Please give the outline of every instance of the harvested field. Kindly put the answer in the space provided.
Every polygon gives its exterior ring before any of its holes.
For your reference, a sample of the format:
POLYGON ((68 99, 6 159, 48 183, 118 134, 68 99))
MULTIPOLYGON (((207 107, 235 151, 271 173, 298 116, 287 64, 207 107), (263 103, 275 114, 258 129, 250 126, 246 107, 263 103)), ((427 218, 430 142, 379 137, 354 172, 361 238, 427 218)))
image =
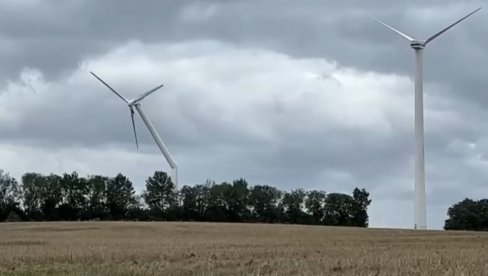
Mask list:
POLYGON ((488 275, 488 233, 367 229, 312 226, 243 224, 137 222, 55 222, 51 223, 0 223, 0 275, 457 275, 488 275))

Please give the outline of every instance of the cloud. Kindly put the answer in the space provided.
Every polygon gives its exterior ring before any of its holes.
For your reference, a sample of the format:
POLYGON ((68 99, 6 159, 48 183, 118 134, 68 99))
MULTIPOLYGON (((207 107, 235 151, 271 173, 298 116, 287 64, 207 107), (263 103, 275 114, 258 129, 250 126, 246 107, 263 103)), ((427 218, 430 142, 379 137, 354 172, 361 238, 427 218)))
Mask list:
MULTIPOLYGON (((77 1, 63 3, 48 1, 2 1, 0 9, 7 11, 0 20, 0 167, 19 177, 26 171, 63 173, 75 170, 82 174, 114 174, 120 171, 132 178, 140 191, 146 178, 155 170, 168 168, 141 121, 137 120, 141 149, 135 150, 128 107, 88 73, 91 69, 127 97, 133 97, 162 83, 164 88, 145 99, 143 106, 178 162, 182 184, 202 183, 208 177, 222 182, 245 176, 252 184, 269 184, 284 189, 300 188, 350 192, 356 186, 368 188, 373 199, 370 215, 371 226, 411 226, 413 190, 413 53, 406 42, 369 18, 375 15, 414 37, 427 37, 479 5, 478 1, 411 1, 392 5, 387 1, 284 1, 279 5, 274 1, 147 1, 143 4, 127 1, 77 1)), ((487 122, 484 68, 488 58, 485 52, 484 17, 476 15, 432 43, 425 52, 425 94, 426 174, 430 227, 440 228, 448 206, 466 196, 475 198, 486 193, 487 122)))
POLYGON ((397 139, 403 139, 400 134, 408 132, 410 81, 404 77, 363 72, 349 68, 338 68, 336 64, 322 59, 298 59, 273 51, 238 47, 232 44, 213 41, 198 41, 176 44, 145 44, 135 41, 114 50, 99 58, 85 61, 81 67, 61 82, 51 82, 44 79, 39 71, 26 71, 19 82, 11 84, 2 97, 5 104, 0 106, 12 117, 2 118, 2 138, 9 143, 28 145, 20 156, 15 155, 6 169, 18 174, 24 169, 60 172, 76 170, 83 174, 107 172, 116 173, 115 164, 138 183, 140 190, 145 177, 137 172, 146 171, 142 166, 151 163, 153 169, 168 168, 139 120, 138 126, 143 148, 139 153, 134 149, 127 106, 89 74, 87 70, 93 70, 112 86, 127 97, 133 97, 164 81, 165 87, 145 100, 143 106, 162 134, 181 167, 182 184, 202 183, 207 177, 222 181, 242 176, 248 178, 251 183, 274 185, 282 189, 311 188, 348 192, 358 185, 372 188, 384 171, 371 163, 370 158, 377 159, 376 164, 392 161, 392 169, 405 163, 405 151, 391 160, 387 157, 398 152, 397 139), (56 165, 36 166, 39 161, 19 166, 24 155, 30 160, 37 159, 26 153, 31 149, 38 158, 51 158, 56 165), (25 78, 34 80, 35 94, 22 84, 25 78), (146 158, 152 162, 145 163, 128 161, 135 156, 139 160, 146 158), (121 154, 115 153, 115 148, 120 148, 121 154), (77 157, 73 161, 70 151, 77 157))

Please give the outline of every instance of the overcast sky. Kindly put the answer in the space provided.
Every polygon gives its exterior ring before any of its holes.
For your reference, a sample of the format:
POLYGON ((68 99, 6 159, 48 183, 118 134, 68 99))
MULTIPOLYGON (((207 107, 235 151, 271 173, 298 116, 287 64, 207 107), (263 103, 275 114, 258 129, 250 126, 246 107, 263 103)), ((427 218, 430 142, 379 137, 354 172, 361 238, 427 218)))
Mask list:
MULTIPOLYGON (((302 188, 351 193, 354 187, 366 188, 371 194, 370 227, 413 227, 414 146, 413 85, 414 54, 407 41, 372 20, 370 16, 377 16, 411 36, 424 39, 473 10, 486 4, 481 1, 404 1, 283 1, 260 0, 248 1, 165 1, 75 0, 71 1, 5 0, 0 3, 0 167, 19 179, 24 172, 59 173, 76 171, 81 175, 103 174, 113 176, 120 171, 131 179, 139 192, 143 189, 145 179, 156 170, 170 170, 140 118, 136 118, 141 148, 136 150, 127 106, 88 73, 93 71, 126 96, 133 97, 160 84, 166 86, 144 100, 143 106, 179 164, 180 185, 195 185, 210 179, 221 182, 243 177, 252 185, 270 185, 286 190, 302 188)), ((488 56, 488 10, 484 9, 429 44, 425 52, 425 86, 426 184, 429 228, 442 228, 448 207, 466 197, 476 199, 488 197, 488 78, 486 71, 488 56)))

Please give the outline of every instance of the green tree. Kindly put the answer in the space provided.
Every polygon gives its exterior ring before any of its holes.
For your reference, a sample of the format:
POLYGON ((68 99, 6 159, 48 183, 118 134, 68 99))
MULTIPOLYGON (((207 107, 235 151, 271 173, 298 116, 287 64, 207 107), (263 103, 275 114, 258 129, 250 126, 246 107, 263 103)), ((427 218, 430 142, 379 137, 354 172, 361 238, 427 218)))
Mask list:
MULTIPOLYGON (((226 182, 219 184, 212 184, 209 189, 208 198, 208 204, 207 208, 205 212, 205 219, 211 221, 217 221, 221 222, 228 221, 229 215, 229 204, 228 199, 229 201, 228 195, 231 194, 232 185, 226 182)), ((208 182, 206 186, 209 186, 208 182)))
POLYGON ((482 199, 478 201, 478 205, 480 216, 481 229, 485 231, 488 230, 488 199, 482 199))
POLYGON ((188 220, 193 221, 198 220, 199 214, 197 206, 197 191, 195 187, 188 186, 184 185, 186 186, 183 186, 180 192, 182 201, 182 219, 184 220, 188 220))
POLYGON ((62 199, 61 188, 61 177, 55 174, 51 174, 45 177, 47 186, 41 187, 43 201, 43 205, 42 203, 41 208, 45 220, 56 220, 60 218, 58 214, 57 209, 62 199))
POLYGON ((166 172, 156 171, 153 176, 148 178, 146 181, 146 190, 143 195, 145 202, 151 210, 151 214, 157 218, 168 218, 168 213, 175 210, 177 206, 178 200, 178 195, 175 186, 166 172))
POLYGON ((27 173, 22 176, 22 188, 24 196, 24 206, 27 213, 31 219, 38 220, 54 220, 58 219, 57 207, 62 200, 60 183, 61 177, 54 174, 47 176, 35 173, 27 173))
POLYGON ((353 198, 354 202, 353 207, 353 218, 352 218, 354 226, 365 227, 369 226, 368 225, 368 218, 367 209, 370 204, 371 204, 371 200, 369 198, 369 194, 365 189, 361 189, 355 188, 353 192, 353 198))
POLYGON ((182 220, 201 221, 205 220, 207 211, 209 206, 210 196, 210 192, 211 186, 216 184, 208 180, 207 183, 203 185, 187 186, 183 187, 180 192, 182 203, 182 220))
POLYGON ((197 219, 200 220, 204 220, 205 216, 210 204, 209 202, 210 200, 210 193, 211 185, 216 183, 208 181, 203 185, 198 185, 194 186, 195 193, 196 197, 195 201, 196 203, 196 209, 198 214, 197 219))
MULTIPOLYGON (((146 180, 146 189, 142 195, 136 195, 131 181, 120 173, 112 179, 101 175, 81 177, 75 172, 59 175, 51 174, 46 176, 36 173, 27 173, 22 176, 22 183, 19 188, 18 182, 0 169, 0 221, 26 219, 37 220, 114 219, 147 220, 154 219, 235 222, 247 221, 272 223, 279 222, 305 224, 318 224, 352 226, 368 226, 367 209, 371 202, 368 192, 364 189, 355 188, 352 195, 335 193, 327 194, 322 191, 307 191, 300 189, 285 193, 271 186, 259 186, 250 187, 246 179, 240 178, 230 183, 225 182, 218 184, 208 179, 203 185, 185 186, 178 192, 168 175, 158 170, 146 180)), ((446 222, 446 229, 488 229, 488 200, 473 201, 467 200, 450 208, 448 213, 450 217, 446 222)))
POLYGON ((42 214, 40 209, 41 203, 41 193, 40 188, 45 184, 45 180, 43 176, 37 173, 25 173, 22 177, 22 190, 24 195, 24 199, 23 203, 24 205, 24 209, 29 217, 34 220, 42 220, 42 214))
POLYGON ((327 195, 325 203, 325 214, 323 224, 327 225, 342 226, 349 226, 354 225, 353 220, 354 204, 354 199, 349 195, 344 194, 340 193, 331 193, 327 195))
POLYGON ((59 206, 58 211, 61 219, 66 220, 76 220, 81 218, 85 216, 85 211, 88 207, 87 196, 89 188, 87 180, 84 178, 80 178, 76 172, 72 172, 71 174, 64 173, 60 181, 62 200, 62 204, 59 206))
POLYGON ((113 219, 122 219, 127 217, 127 213, 130 207, 136 203, 135 192, 131 181, 126 177, 120 173, 114 178, 109 180, 107 184, 107 188, 106 192, 107 196, 107 206, 109 210, 110 214, 113 219))
POLYGON ((108 217, 109 211, 107 208, 107 189, 110 178, 100 175, 94 175, 88 177, 86 181, 87 183, 87 207, 85 210, 85 217, 89 219, 98 219, 102 220, 108 217))
POLYGON ((464 200, 455 204, 449 208, 447 214, 448 218, 445 222, 444 228, 447 230, 488 230, 488 225, 483 223, 487 218, 483 216, 488 208, 487 204, 488 201, 484 200, 479 202, 466 198, 464 200))
POLYGON ((314 191, 307 192, 307 197, 305 201, 305 206, 307 210, 309 215, 312 217, 314 225, 315 224, 321 224, 325 213, 325 205, 326 193, 323 191, 312 190, 314 191))
POLYGON ((281 207, 283 211, 284 219, 286 222, 298 224, 302 224, 307 223, 308 216, 303 210, 304 201, 306 196, 306 192, 302 189, 297 189, 299 190, 294 190, 289 193, 284 193, 283 199, 281 203, 281 207))
POLYGON ((248 208, 249 200, 249 193, 248 184, 246 180, 242 178, 233 181, 232 186, 226 190, 225 196, 225 200, 228 204, 228 219, 233 222, 241 222, 249 219, 250 213, 248 208))
POLYGON ((5 221, 8 217, 12 215, 23 216, 23 212, 20 208, 20 202, 22 194, 19 186, 16 180, 12 177, 6 172, 0 169, 0 222, 5 221))
POLYGON ((280 191, 274 187, 264 185, 264 186, 257 185, 251 188, 250 192, 249 203, 251 207, 252 213, 253 218, 259 222, 278 222, 280 214, 280 209, 278 208, 278 204, 281 198, 281 191, 280 191))

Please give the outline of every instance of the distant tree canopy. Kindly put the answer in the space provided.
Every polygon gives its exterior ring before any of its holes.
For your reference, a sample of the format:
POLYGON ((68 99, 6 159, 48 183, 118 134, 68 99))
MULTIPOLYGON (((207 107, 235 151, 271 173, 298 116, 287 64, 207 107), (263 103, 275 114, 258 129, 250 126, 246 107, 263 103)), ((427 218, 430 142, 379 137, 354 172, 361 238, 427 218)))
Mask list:
POLYGON ((31 220, 36 221, 75 220, 145 220, 239 222, 281 223, 328 225, 368 227, 367 207, 371 204, 367 190, 355 188, 352 195, 337 193, 328 194, 324 191, 307 191, 300 189, 287 192, 281 191, 274 187, 264 185, 250 186, 246 180, 241 178, 230 183, 224 182, 220 184, 208 180, 203 184, 182 187, 180 191, 176 191, 175 186, 171 179, 165 172, 157 171, 146 180, 145 190, 138 196, 135 191, 132 182, 125 176, 120 173, 113 178, 99 175, 81 177, 75 172, 61 176, 53 174, 45 175, 30 172, 23 175, 20 184, 6 172, 0 169, 0 221, 16 221, 31 220))
POLYGON ((449 230, 465 230, 484 231, 488 231, 488 199, 484 199, 477 201, 475 201, 467 198, 462 201, 455 204, 449 208, 447 214, 448 218, 445 222, 444 229, 449 230))

